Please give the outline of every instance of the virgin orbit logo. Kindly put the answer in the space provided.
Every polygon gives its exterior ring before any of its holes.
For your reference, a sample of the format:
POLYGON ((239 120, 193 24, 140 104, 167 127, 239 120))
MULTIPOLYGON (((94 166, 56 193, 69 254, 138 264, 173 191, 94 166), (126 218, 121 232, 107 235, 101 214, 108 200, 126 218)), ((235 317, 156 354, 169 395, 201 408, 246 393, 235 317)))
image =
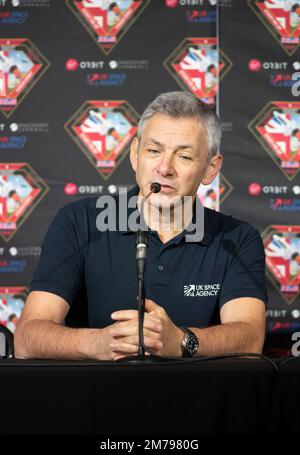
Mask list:
POLYGON ((165 5, 170 8, 174 8, 178 6, 178 0, 165 0, 165 5))
POLYGON ((253 72, 257 72, 261 70, 262 66, 261 62, 257 59, 253 59, 249 61, 248 66, 249 70, 253 72))
POLYGON ((64 190, 65 194, 69 195, 73 195, 77 194, 78 190, 78 188, 76 184, 72 183, 68 183, 67 185, 66 183, 64 190))
POLYGON ((262 189, 260 184, 255 182, 252 182, 248 187, 248 191, 250 195, 257 196, 261 193, 262 189))
POLYGON ((67 70, 72 71, 74 71, 78 69, 79 64, 77 60, 72 58, 68 60, 67 61, 65 65, 67 70))

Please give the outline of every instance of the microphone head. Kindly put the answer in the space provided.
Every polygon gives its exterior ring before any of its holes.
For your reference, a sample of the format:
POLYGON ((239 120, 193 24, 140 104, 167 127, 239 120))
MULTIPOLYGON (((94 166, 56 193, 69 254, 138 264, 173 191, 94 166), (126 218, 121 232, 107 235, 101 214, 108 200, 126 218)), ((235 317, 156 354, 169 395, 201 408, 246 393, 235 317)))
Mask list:
POLYGON ((156 193, 160 192, 161 188, 161 187, 160 183, 156 182, 153 182, 150 186, 150 190, 152 193, 156 193))

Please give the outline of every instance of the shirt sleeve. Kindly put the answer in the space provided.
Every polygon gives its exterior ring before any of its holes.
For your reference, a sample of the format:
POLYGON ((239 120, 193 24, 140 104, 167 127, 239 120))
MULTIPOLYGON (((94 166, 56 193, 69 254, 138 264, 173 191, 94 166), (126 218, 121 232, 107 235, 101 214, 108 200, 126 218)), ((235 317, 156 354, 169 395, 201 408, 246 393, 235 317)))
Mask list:
POLYGON ((249 297, 260 299, 267 305, 268 299, 266 288, 265 265, 265 253, 263 243, 259 231, 250 225, 247 225, 240 229, 243 233, 239 235, 239 240, 235 243, 231 240, 223 239, 223 247, 228 255, 228 265, 221 288, 219 300, 220 307, 230 300, 238 298, 249 297))
POLYGON ((78 237, 75 223, 69 218, 63 207, 57 214, 48 229, 42 244, 40 260, 31 282, 30 291, 45 291, 53 293, 65 299, 70 305, 74 302, 82 284, 83 256, 78 241, 78 237))

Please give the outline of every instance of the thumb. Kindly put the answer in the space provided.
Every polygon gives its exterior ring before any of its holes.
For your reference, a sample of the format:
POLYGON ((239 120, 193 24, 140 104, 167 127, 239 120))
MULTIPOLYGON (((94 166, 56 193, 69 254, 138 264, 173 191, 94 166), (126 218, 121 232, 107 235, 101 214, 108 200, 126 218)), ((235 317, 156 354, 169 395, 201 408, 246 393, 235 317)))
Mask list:
POLYGON ((149 299, 145 299, 145 309, 147 312, 151 312, 156 310, 156 309, 160 307, 153 301, 149 299))

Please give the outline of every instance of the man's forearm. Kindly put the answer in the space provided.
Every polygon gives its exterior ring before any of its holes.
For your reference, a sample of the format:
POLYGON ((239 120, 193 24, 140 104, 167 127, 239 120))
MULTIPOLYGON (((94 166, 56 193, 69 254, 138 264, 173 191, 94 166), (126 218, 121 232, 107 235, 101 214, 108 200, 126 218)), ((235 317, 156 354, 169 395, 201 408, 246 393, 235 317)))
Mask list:
POLYGON ((245 322, 233 322, 229 323, 223 324, 207 328, 202 329, 191 327, 190 328, 199 339, 199 346, 196 356, 203 356, 214 355, 237 352, 246 352, 261 353, 262 351, 264 339, 264 334, 258 334, 257 330, 254 329, 252 325, 245 322))
POLYGON ((105 347, 101 341, 100 329, 76 329, 67 327, 50 321, 40 320, 33 320, 23 323, 22 327, 18 328, 15 335, 15 358, 22 358, 51 359, 72 359, 76 360, 101 357, 105 358, 105 347))

